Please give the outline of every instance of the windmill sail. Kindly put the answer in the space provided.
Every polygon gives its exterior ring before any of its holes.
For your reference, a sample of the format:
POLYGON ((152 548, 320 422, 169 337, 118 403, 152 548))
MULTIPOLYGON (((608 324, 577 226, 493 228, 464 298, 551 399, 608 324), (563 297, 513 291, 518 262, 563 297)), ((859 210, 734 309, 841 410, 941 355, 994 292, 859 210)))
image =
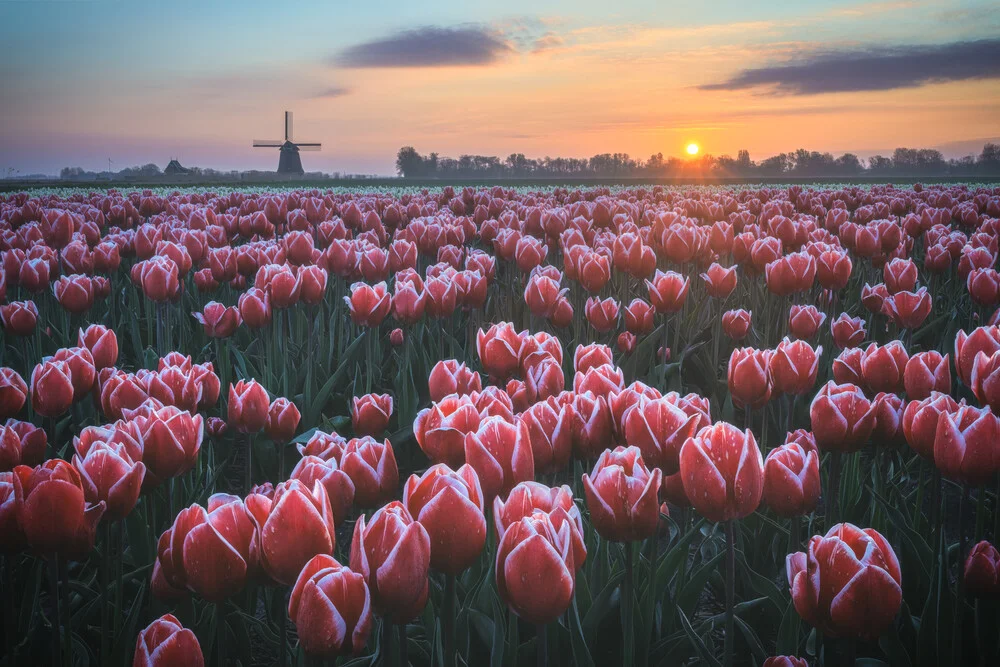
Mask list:
POLYGON ((321 142, 306 142, 298 143, 293 140, 293 116, 291 111, 285 111, 284 140, 253 140, 253 147, 279 148, 279 158, 278 173, 289 173, 300 174, 304 173, 299 156, 299 151, 321 151, 321 142))

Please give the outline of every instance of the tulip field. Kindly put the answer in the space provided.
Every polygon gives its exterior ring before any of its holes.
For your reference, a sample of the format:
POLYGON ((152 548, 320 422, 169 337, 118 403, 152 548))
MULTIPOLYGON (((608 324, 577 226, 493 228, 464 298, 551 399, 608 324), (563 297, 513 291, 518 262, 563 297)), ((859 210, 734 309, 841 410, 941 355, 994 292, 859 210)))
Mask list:
POLYGON ((1000 665, 1000 409, 1000 187, 969 185, 806 186, 365 189, 55 190, 0 194, 0 590, 3 666, 408 665, 433 667, 543 665, 1000 665))

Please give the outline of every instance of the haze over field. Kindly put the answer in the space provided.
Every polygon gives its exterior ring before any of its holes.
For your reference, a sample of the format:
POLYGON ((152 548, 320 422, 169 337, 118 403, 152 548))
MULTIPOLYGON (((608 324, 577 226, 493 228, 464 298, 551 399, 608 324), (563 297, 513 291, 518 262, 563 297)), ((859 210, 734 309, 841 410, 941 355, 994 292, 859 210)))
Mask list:
POLYGON ((323 152, 304 155, 306 170, 392 174, 398 147, 410 144, 423 153, 585 157, 604 152, 625 152, 643 159, 654 153, 682 156, 688 143, 698 143, 702 154, 734 154, 745 147, 755 159, 799 148, 865 156, 903 146, 940 148, 947 158, 978 152, 986 141, 1000 138, 1000 2, 970 1, 857 3, 834 0, 688 3, 663 1, 511 0, 489 9, 461 1, 334 3, 305 0, 275 4, 247 2, 0 2, 0 40, 6 54, 0 66, 0 169, 56 174, 64 165, 103 170, 110 156, 116 168, 179 157, 182 163, 222 169, 275 169, 275 151, 250 148, 251 139, 280 137, 283 109, 296 111, 296 138, 323 142, 323 152))

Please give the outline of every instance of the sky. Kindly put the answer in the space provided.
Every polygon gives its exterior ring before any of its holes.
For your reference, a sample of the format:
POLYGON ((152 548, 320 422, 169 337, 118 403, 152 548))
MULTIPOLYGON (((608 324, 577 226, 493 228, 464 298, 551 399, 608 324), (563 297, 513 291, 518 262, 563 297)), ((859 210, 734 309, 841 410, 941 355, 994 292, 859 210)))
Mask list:
POLYGON ((174 156, 184 165, 230 169, 275 169, 277 150, 250 147, 253 139, 281 139, 284 109, 295 113, 294 139, 323 142, 322 152, 302 153, 305 170, 389 175, 399 147, 410 144, 422 153, 585 157, 604 152, 625 152, 637 157, 682 155, 687 144, 696 142, 704 153, 733 155, 745 147, 754 159, 800 148, 868 156, 901 147, 939 147, 949 158, 978 152, 985 140, 1000 140, 1000 1, 870 2, 815 0, 676 2, 669 0, 506 0, 492 3, 446 0, 344 2, 340 0, 0 0, 0 173, 56 173, 65 165, 97 170, 155 162, 162 167, 174 156))

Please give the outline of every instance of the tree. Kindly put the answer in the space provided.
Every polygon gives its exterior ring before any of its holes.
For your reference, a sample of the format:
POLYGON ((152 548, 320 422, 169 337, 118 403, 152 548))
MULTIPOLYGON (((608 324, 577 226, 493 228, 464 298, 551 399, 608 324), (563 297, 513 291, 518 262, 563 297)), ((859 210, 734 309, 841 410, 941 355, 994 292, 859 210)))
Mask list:
POLYGON ((405 178, 412 178, 422 174, 424 163, 422 156, 411 146, 405 146, 398 151, 396 161, 396 172, 405 178))

